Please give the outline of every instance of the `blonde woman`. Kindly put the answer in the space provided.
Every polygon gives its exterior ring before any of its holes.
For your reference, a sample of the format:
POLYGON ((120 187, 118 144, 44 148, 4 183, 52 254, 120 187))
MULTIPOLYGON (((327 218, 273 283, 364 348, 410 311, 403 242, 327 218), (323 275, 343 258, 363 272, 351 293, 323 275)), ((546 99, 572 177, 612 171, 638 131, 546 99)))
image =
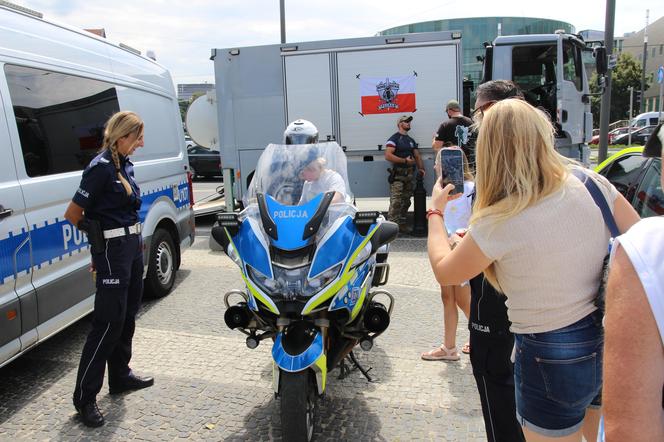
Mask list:
MULTIPOLYGON (((459 285, 449 286, 441 286, 441 297, 443 305, 443 342, 439 347, 421 354, 421 359, 429 361, 456 361, 460 359, 459 352, 456 347, 456 334, 458 322, 458 309, 462 310, 468 320, 470 313, 470 286, 467 281, 459 285)), ((449 202, 445 207, 444 216, 444 222, 447 233, 450 237, 458 231, 467 229, 472 209, 472 194, 474 190, 474 178, 470 169, 466 156, 462 151, 464 170, 464 188, 461 197, 449 202)), ((434 167, 437 179, 446 174, 442 169, 441 152, 446 149, 453 149, 462 150, 457 146, 447 146, 437 152, 434 167)), ((470 352, 469 344, 465 344, 462 349, 465 354, 470 352)))
MULTIPOLYGON (((528 441, 581 441, 582 433, 589 440, 596 440, 599 411, 596 406, 602 382, 602 354, 603 340, 600 315, 593 302, 599 285, 603 259, 607 252, 609 234, 599 210, 583 183, 569 172, 575 166, 554 150, 554 129, 546 116, 523 100, 508 99, 496 103, 485 111, 476 147, 476 198, 468 232, 452 252, 446 239, 446 233, 440 220, 448 201, 451 186, 434 185, 429 216, 428 253, 434 273, 440 285, 456 285, 483 272, 489 282, 507 296, 508 315, 515 335, 515 381, 517 417, 528 441)), ((585 171, 597 182, 612 210, 620 231, 624 232, 638 220, 638 215, 624 198, 601 176, 585 171)))
POLYGON ((138 212, 141 205, 140 190, 134 178, 133 166, 128 157, 143 145, 143 122, 134 112, 123 111, 115 114, 106 122, 102 152, 92 160, 83 173, 80 185, 64 215, 67 220, 88 234, 91 249, 93 266, 96 271, 96 292, 92 326, 82 352, 73 398, 74 405, 84 424, 91 427, 104 425, 104 418, 97 406, 96 395, 101 391, 106 363, 109 370, 108 380, 110 393, 115 394, 151 386, 155 380, 136 376, 129 367, 136 316, 141 300, 143 288, 143 247, 138 212))

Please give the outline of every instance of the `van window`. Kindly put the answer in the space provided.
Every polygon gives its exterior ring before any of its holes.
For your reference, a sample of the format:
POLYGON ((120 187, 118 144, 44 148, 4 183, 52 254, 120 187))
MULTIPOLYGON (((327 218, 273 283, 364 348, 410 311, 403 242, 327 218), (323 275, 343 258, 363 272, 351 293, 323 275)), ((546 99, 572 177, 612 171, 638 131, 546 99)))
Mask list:
POLYGON ((103 126, 107 119, 120 109, 114 85, 104 82, 46 70, 10 65, 5 65, 5 72, 21 145, 25 167, 28 176, 33 177, 60 173, 84 169, 100 148, 103 138, 103 126))

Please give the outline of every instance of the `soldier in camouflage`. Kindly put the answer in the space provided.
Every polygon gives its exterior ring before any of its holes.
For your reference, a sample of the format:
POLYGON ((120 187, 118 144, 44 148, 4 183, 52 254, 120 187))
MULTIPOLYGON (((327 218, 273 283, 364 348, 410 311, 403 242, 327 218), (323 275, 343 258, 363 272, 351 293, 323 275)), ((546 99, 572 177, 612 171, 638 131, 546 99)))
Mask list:
POLYGON ((406 215, 410 206, 410 199, 413 193, 413 182, 415 174, 415 166, 417 166, 418 172, 423 176, 425 172, 424 166, 419 152, 418 145, 413 138, 408 135, 413 117, 404 115, 399 118, 397 123, 398 131, 390 137, 386 143, 385 158, 388 162, 392 163, 392 167, 388 169, 390 173, 388 179, 390 187, 390 204, 388 212, 388 220, 395 222, 399 225, 400 232, 407 233, 407 226, 406 215))

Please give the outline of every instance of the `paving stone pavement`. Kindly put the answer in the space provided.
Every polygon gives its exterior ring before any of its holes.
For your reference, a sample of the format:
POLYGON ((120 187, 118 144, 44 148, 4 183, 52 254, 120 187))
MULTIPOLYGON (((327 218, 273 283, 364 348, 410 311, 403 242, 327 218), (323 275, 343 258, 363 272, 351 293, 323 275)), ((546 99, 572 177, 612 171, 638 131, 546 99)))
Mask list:
MULTIPOLYGON (((243 334, 226 329, 223 319, 223 295, 226 290, 241 287, 242 282, 236 266, 222 253, 210 251, 205 237, 201 237, 185 252, 174 292, 160 300, 146 300, 141 310, 134 341, 133 369, 138 373, 155 376, 155 385, 151 388, 119 396, 108 396, 106 385, 98 397, 99 406, 106 418, 106 425, 98 429, 88 429, 79 422, 71 402, 78 360, 89 325, 89 318, 85 318, 0 370, 0 440, 174 440, 281 441, 279 405, 272 392, 270 344, 264 343, 254 350, 246 349, 243 334)), ((370 352, 355 351, 359 360, 377 381, 371 384, 357 371, 342 381, 337 379, 338 369, 330 374, 326 396, 320 403, 315 441, 485 441, 481 409, 468 357, 464 355, 459 362, 426 362, 420 360, 419 353, 440 344, 442 329, 442 308, 438 288, 428 264, 425 239, 405 238, 394 242, 388 259, 391 266, 390 281, 386 287, 397 298, 390 328, 379 338, 370 352)), ((467 324, 461 312, 457 340, 461 345, 468 339, 467 324)))

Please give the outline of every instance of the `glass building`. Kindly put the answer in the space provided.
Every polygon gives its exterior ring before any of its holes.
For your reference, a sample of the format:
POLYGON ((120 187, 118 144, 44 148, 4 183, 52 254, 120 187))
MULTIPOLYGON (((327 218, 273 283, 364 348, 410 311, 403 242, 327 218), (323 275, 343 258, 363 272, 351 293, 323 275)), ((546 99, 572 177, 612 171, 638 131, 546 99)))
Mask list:
POLYGON ((479 17, 475 18, 463 18, 438 20, 408 24, 383 30, 377 35, 387 35, 439 31, 462 31, 463 69, 464 77, 473 81, 476 87, 481 79, 482 67, 482 62, 476 57, 484 55, 484 42, 491 42, 499 35, 549 34, 561 29, 568 33, 575 33, 575 27, 567 22, 540 18, 518 17, 479 17))

